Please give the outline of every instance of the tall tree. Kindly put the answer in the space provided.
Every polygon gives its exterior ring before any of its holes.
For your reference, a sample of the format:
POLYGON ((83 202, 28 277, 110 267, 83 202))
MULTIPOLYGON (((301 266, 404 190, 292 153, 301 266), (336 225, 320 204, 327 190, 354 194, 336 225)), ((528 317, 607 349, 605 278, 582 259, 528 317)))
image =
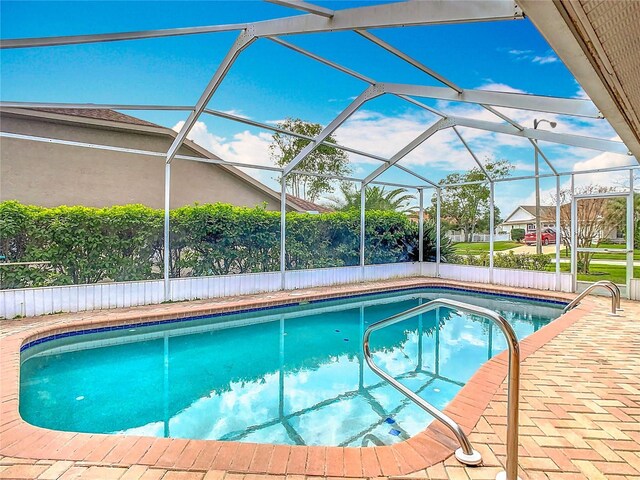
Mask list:
MULTIPOLYGON (((479 225, 489 218, 489 206, 490 188, 487 183, 476 183, 472 184, 441 188, 441 211, 442 223, 447 230, 463 230, 466 242, 470 242, 479 225)), ((465 173, 456 173, 450 174, 440 181, 440 185, 483 181, 487 178, 478 166, 465 173)), ((509 176, 511 171, 514 167, 506 160, 498 160, 492 161, 488 160, 485 165, 485 169, 493 179, 497 179, 509 176)), ((437 198, 435 192, 432 198, 432 205, 429 211, 430 217, 435 218, 437 198)), ((494 211, 495 217, 499 218, 500 213, 496 206, 494 211)))
MULTIPOLYGON (((365 210, 372 210, 395 211, 406 213, 414 212, 416 207, 410 207, 409 203, 414 197, 403 188, 399 188, 387 190, 383 187, 376 186, 370 187, 365 187, 365 210)), ((342 182, 340 187, 342 198, 334 197, 330 198, 330 206, 335 209, 344 211, 351 210, 359 210, 361 202, 361 192, 348 182, 342 182)))
MULTIPOLYGON (((310 153, 295 169, 298 170, 315 173, 343 176, 349 173, 348 156, 344 151, 327 145, 321 144, 310 153)), ((298 173, 290 173, 286 179, 287 191, 298 197, 314 202, 321 194, 334 192, 334 186, 331 178, 317 176, 298 173)), ((283 167, 290 163, 302 149, 311 142, 308 140, 277 132, 273 134, 273 141, 269 148, 271 158, 277 166, 283 167)), ((281 129, 287 130, 310 137, 316 137, 324 128, 321 124, 305 122, 299 119, 288 118, 276 125, 281 129)), ((337 143, 331 134, 325 141, 332 143, 337 143)))

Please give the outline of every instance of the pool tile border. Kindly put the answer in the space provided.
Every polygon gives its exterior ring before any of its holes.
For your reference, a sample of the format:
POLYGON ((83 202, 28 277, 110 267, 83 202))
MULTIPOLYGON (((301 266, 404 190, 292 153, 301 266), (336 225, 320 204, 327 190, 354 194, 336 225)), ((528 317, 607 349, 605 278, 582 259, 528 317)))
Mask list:
MULTIPOLYGON (((126 323, 118 325, 68 331, 39 338, 22 344, 19 352, 23 352, 31 347, 57 339, 103 332, 124 330, 134 327, 144 327, 186 322, 209 318, 218 318, 246 313, 251 313, 308 304, 314 304, 331 301, 367 297, 382 293, 406 293, 416 290, 425 289, 454 291, 459 292, 488 294, 488 292, 470 288, 450 287, 443 285, 430 286, 411 287, 389 290, 382 292, 378 291, 305 301, 305 300, 264 307, 259 307, 213 313, 206 315, 188 316, 169 319, 136 323, 126 323)), ((540 298, 529 296, 491 292, 491 295, 506 298, 533 300, 543 303, 547 303, 564 306, 568 302, 555 299, 540 298)))
MULTIPOLYGON (((59 325, 36 327, 0 339, 0 373, 3 379, 0 415, 1 454, 13 457, 100 462, 121 466, 130 466, 135 464, 200 471, 212 469, 241 473, 298 474, 338 477, 387 476, 406 474, 425 469, 451 456, 457 445, 453 436, 441 424, 433 423, 424 431, 405 441, 390 446, 372 447, 309 447, 229 442, 61 432, 40 428, 26 423, 18 413, 20 351, 25 344, 58 335, 65 335, 84 327, 91 330, 143 324, 147 322, 160 322, 231 313, 259 308, 266 309, 304 302, 316 302, 348 297, 425 287, 454 288, 514 297, 542 299, 555 303, 564 303, 571 298, 565 294, 494 286, 419 278, 383 282, 349 285, 337 288, 311 289, 277 299, 261 296, 238 297, 232 302, 224 301, 213 307, 205 304, 180 310, 176 303, 173 313, 164 314, 130 311, 123 315, 59 325)), ((504 381, 508 360, 505 351, 483 365, 443 411, 452 418, 469 434, 504 381)), ((593 303, 587 300, 575 309, 563 315, 520 342, 522 361, 574 323, 593 307, 593 303)))

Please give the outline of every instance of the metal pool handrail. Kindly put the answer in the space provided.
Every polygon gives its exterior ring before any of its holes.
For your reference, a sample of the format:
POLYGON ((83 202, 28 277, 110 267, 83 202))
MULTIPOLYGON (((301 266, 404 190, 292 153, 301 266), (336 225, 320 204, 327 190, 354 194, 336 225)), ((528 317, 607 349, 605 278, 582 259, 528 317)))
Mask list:
POLYGON ((621 303, 621 293, 619 287, 614 283, 608 280, 602 280, 592 284, 588 287, 564 308, 563 313, 565 313, 576 306, 592 291, 597 288, 606 288, 611 294, 611 315, 617 315, 617 311, 620 310, 621 303))
POLYGON ((477 466, 481 461, 481 455, 473 447, 459 425, 449 417, 437 409, 396 380, 377 366, 372 359, 370 348, 370 337, 372 332, 424 313, 441 306, 471 314, 475 314, 489 319, 496 323, 506 337, 509 351, 508 390, 507 449, 506 471, 499 473, 497 478, 505 478, 509 480, 516 480, 518 469, 518 424, 520 355, 518 339, 513 329, 506 319, 497 313, 488 309, 465 303, 446 299, 436 299, 427 303, 390 317, 370 325, 364 333, 363 342, 364 358, 371 369, 379 376, 384 379, 409 399, 447 426, 455 435, 461 446, 455 453, 456 458, 463 463, 477 466))

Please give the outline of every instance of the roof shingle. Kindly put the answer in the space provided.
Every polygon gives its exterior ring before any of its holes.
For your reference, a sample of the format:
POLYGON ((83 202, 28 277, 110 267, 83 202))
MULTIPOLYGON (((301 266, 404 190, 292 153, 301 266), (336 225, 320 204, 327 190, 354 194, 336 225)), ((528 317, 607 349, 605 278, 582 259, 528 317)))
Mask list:
POLYGON ((109 109, 97 109, 59 108, 30 108, 29 110, 41 111, 44 112, 57 114, 102 120, 128 124, 160 128, 164 128, 156 124, 128 115, 109 109))
POLYGON ((325 207, 292 195, 287 195, 287 200, 294 204, 305 211, 316 211, 320 213, 328 213, 333 211, 332 209, 325 207))

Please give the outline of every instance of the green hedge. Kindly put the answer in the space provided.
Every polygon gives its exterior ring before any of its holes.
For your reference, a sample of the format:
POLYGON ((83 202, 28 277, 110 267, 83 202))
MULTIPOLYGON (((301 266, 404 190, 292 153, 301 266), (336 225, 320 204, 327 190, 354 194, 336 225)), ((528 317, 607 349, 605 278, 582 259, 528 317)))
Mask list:
MULTIPOLYGON (((0 252, 9 262, 50 261, 50 265, 35 267, 0 266, 0 288, 11 288, 153 279, 162 278, 163 262, 163 212, 140 205, 113 206, 108 208, 70 207, 43 208, 7 201, 0 204, 0 252)), ((276 271, 279 267, 280 237, 280 214, 260 208, 245 208, 222 204, 206 204, 182 207, 171 211, 171 239, 170 260, 171 276, 176 277, 276 271)), ((357 265, 359 261, 359 236, 360 220, 358 212, 334 212, 322 214, 287 213, 287 270, 357 265)), ((370 211, 366 213, 366 238, 365 259, 368 265, 417 260, 418 225, 399 212, 370 211)), ((428 222, 425 226, 425 260, 434 260, 435 230, 428 222)), ((443 238, 443 262, 450 251, 450 244, 443 238)))
MULTIPOLYGON (((494 267, 499 268, 545 271, 551 260, 550 256, 543 254, 515 254, 511 251, 504 254, 498 253, 494 253, 494 267)), ((489 266, 489 254, 485 253, 481 255, 453 256, 449 259, 451 263, 476 266, 489 266)))

